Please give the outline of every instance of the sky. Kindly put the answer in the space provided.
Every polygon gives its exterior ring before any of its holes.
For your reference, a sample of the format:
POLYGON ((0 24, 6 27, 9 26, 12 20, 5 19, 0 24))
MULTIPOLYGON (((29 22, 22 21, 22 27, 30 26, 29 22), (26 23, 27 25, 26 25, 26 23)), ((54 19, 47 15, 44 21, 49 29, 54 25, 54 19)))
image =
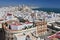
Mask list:
POLYGON ((60 8, 60 0, 0 0, 0 6, 8 6, 12 5, 12 6, 21 4, 22 6, 22 4, 34 6, 37 6, 41 8, 60 8))

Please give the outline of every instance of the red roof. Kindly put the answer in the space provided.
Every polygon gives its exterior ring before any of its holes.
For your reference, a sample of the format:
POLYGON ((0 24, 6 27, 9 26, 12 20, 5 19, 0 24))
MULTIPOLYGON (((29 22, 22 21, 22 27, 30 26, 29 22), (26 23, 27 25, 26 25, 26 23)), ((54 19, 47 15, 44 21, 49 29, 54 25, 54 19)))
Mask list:
POLYGON ((7 13, 7 16, 11 16, 13 14, 7 13))
POLYGON ((13 23, 15 24, 10 24, 12 25, 19 26, 17 25, 21 25, 23 24, 19 24, 13 23))
POLYGON ((60 38, 60 32, 59 32, 57 33, 56 34, 56 38, 60 38))

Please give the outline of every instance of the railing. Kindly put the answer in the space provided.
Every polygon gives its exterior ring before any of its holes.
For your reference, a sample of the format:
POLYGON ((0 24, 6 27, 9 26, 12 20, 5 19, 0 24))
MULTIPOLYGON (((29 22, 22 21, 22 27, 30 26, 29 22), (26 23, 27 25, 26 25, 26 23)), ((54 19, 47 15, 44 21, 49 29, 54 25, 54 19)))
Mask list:
POLYGON ((32 32, 36 30, 36 27, 34 28, 24 30, 16 31, 5 30, 6 33, 5 38, 6 36, 6 40, 14 40, 14 34, 21 33, 23 33, 32 32))

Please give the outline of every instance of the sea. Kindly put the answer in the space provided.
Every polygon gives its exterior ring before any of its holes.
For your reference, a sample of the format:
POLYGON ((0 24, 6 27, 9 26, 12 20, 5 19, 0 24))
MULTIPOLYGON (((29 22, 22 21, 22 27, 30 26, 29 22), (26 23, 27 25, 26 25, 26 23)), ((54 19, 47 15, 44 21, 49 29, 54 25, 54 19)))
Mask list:
POLYGON ((36 8, 32 10, 44 11, 47 12, 51 12, 60 13, 60 8, 36 8))

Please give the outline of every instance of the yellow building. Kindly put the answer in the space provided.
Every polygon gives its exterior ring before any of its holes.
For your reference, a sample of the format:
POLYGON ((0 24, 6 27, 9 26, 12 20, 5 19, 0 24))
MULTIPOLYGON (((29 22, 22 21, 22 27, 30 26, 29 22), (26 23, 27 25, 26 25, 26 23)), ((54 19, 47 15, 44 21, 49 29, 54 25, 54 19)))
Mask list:
POLYGON ((39 36, 45 35, 47 32, 47 22, 43 21, 40 21, 36 22, 36 35, 39 36))

